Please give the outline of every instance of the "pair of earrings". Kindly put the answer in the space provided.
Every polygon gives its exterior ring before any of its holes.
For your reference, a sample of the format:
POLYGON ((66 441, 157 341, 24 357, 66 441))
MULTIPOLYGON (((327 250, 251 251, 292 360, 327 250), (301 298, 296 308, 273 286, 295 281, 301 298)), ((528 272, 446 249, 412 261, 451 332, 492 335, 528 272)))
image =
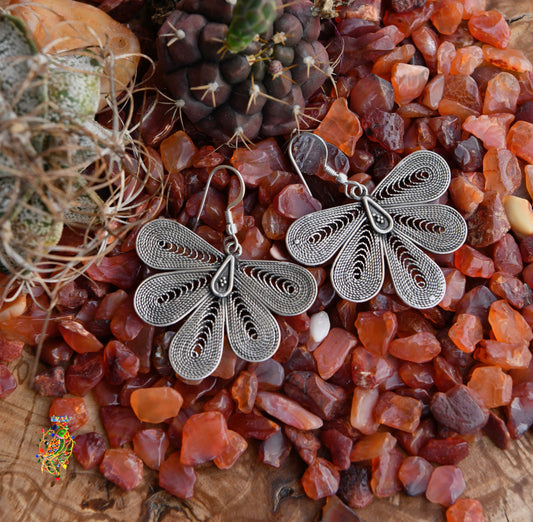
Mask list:
MULTIPOLYGON (((210 173, 198 216, 203 208, 212 176, 223 167, 235 173, 240 181, 240 194, 226 208, 226 235, 222 253, 185 226, 171 220, 160 218, 146 224, 138 234, 136 248, 140 259, 151 268, 167 271, 147 278, 137 289, 134 299, 135 311, 144 321, 154 326, 169 326, 189 316, 173 338, 169 348, 169 360, 175 372, 184 379, 199 380, 216 370, 222 355, 225 330, 230 345, 236 355, 247 361, 258 362, 270 358, 278 348, 280 340, 279 328, 272 314, 288 316, 300 314, 310 307, 316 298, 317 285, 309 270, 290 262, 240 259, 241 249, 231 211, 243 198, 245 187, 240 173, 231 166, 218 166, 210 173)), ((447 190, 450 180, 450 168, 439 155, 429 151, 418 151, 403 159, 369 195, 364 185, 348 180, 347 176, 332 169, 327 163, 327 145, 318 135, 308 134, 323 145, 325 151, 324 168, 344 189, 344 193, 353 202, 309 214, 295 221, 287 231, 286 246, 292 257, 305 266, 321 265, 336 256, 331 269, 331 281, 339 296, 354 302, 367 301, 378 293, 383 284, 386 260, 397 295, 413 308, 427 308, 438 305, 445 292, 445 280, 441 270, 417 245, 433 253, 451 253, 463 244, 467 231, 466 223, 458 212, 448 206, 431 203, 447 190)), ((289 144, 289 155, 297 172, 308 187, 292 154, 295 137, 289 144)))

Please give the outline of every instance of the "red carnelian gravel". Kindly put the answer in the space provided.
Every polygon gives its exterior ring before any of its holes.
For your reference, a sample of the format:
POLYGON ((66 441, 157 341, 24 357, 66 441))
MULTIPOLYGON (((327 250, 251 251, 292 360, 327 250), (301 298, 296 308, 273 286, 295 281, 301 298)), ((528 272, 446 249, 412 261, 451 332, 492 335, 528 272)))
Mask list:
POLYGON ((216 411, 211 411, 192 415, 186 422, 183 428, 181 454, 180 458, 182 463, 187 466, 192 466, 204 463, 220 456, 226 452, 231 444, 225 419, 221 413, 216 411))
POLYGON ((75 351, 79 353, 94 352, 100 351, 103 347, 103 344, 91 333, 87 330, 78 321, 63 321, 58 325, 58 329, 66 343, 75 351))
POLYGON ((0 398, 3 399, 5 398, 16 389, 17 383, 13 375, 5 365, 0 364, 0 398))
POLYGON ((417 363, 422 363, 430 361, 440 353, 441 349, 441 345, 435 336, 429 332, 421 332, 411 336, 396 339, 392 341, 389 347, 389 352, 394 356, 400 359, 417 363))
POLYGON ((88 433, 84 433, 75 437, 75 443, 73 453, 77 460, 84 469, 91 469, 100 464, 104 456, 106 449, 106 445, 104 437, 98 433, 94 432, 90 432, 88 433))
POLYGON ((229 443, 224 452, 217 457, 212 460, 219 469, 229 469, 246 450, 248 446, 245 438, 235 431, 228 430, 229 443))
POLYGON ((125 490, 129 490, 133 489, 139 485, 142 479, 143 473, 143 463, 130 449, 108 449, 105 453, 99 469, 103 476, 120 487, 125 490))
POLYGON ((510 29, 503 15, 499 11, 491 10, 472 15, 468 22, 468 27, 471 34, 477 39, 485 43, 504 49, 508 46, 510 38, 510 29))
POLYGON ((83 398, 56 398, 52 403, 49 410, 49 417, 68 417, 68 424, 70 431, 74 432, 82 426, 88 421, 88 414, 86 405, 83 398))
POLYGON ((400 467, 398 473, 398 477, 400 480, 406 493, 411 496, 423 494, 426 490, 433 467, 426 459, 418 456, 410 456, 405 458, 400 467))
POLYGON ((332 328, 326 337, 319 346, 318 348, 313 351, 313 355, 316 361, 318 372, 322 378, 326 380, 333 376, 340 368, 349 352, 356 346, 357 340, 355 336, 346 330, 339 328, 332 328))
POLYGON ((362 312, 358 313, 355 323, 359 339, 366 349, 378 355, 386 355, 391 340, 396 336, 398 328, 398 323, 396 314, 388 310, 376 311, 362 312))
POLYGON ((376 405, 374 412, 376 420, 380 423, 390 427, 411 433, 415 431, 419 424, 422 411, 422 402, 414 398, 401 396, 392 392, 386 392, 381 394, 376 405))
POLYGON ((138 431, 133 437, 132 439, 134 451, 150 469, 158 470, 165 457, 165 454, 169 446, 168 438, 165 432, 159 428, 154 428, 152 429, 146 429, 138 431))
POLYGON ((0 334, 0 361, 8 363, 17 359, 21 356, 24 346, 24 342, 19 340, 9 340, 4 336, 0 334))
POLYGON ((350 460, 354 462, 369 460, 388 452, 395 447, 397 440, 393 435, 387 432, 379 432, 374 434, 366 436, 357 441, 356 441, 350 454, 350 460))
POLYGON ((389 497, 400 491, 402 486, 398 476, 399 469, 403 461, 404 457, 402 453, 397 448, 393 448, 390 452, 385 453, 372 461, 372 477, 370 483, 372 491, 376 497, 381 498, 389 497))
POLYGON ((315 500, 327 497, 336 493, 339 487, 340 478, 339 473, 333 465, 325 459, 317 458, 306 470, 302 477, 302 485, 307 496, 315 500))
POLYGON ((485 522, 482 505, 478 499, 458 498, 454 504, 447 508, 446 513, 446 522, 485 522))
POLYGON ((480 319, 476 316, 471 314, 459 314, 456 319, 456 320, 448 332, 449 337, 460 350, 467 353, 471 353, 475 350, 476 346, 483 338, 483 326, 480 319))
POLYGON ((130 408, 114 405, 109 405, 100 407, 100 415, 110 443, 111 447, 116 448, 131 441, 133 437, 143 426, 130 408))
POLYGON ((194 484, 196 480, 196 474, 193 467, 185 465, 181 462, 180 454, 176 452, 170 455, 161 465, 159 469, 159 486, 178 498, 186 499, 192 497, 194 492, 194 484))
POLYGON ((465 484, 462 472, 458 467, 451 465, 446 465, 435 468, 432 473, 429 480, 426 491, 426 498, 431 502, 438 503, 448 507, 453 504, 463 492, 465 488, 465 484))
POLYGON ((159 423, 164 421, 177 415, 183 403, 183 398, 179 392, 172 388, 166 386, 162 387, 155 386, 150 388, 142 388, 134 390, 131 394, 130 399, 131 406, 137 417, 142 421, 152 423, 159 423))

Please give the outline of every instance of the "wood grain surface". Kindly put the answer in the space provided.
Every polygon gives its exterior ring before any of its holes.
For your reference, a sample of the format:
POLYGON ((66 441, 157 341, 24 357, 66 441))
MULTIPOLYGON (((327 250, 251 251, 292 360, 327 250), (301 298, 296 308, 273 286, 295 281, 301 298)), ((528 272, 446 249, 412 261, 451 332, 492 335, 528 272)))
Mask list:
MULTIPOLYGON (((193 499, 184 501, 176 499, 159 488, 155 474, 146 468, 143 483, 133 491, 125 492, 107 481, 96 471, 85 471, 73 460, 63 478, 57 483, 49 474, 41 474, 35 455, 42 428, 49 426, 48 413, 51 399, 37 396, 29 387, 29 374, 33 357, 28 348, 21 358, 10 366, 20 385, 6 400, 0 401, 0 518, 1 522, 66 521, 213 521, 217 522, 264 521, 318 521, 322 503, 306 499, 299 482, 303 467, 294 454, 280 471, 261 464, 257 459, 257 448, 252 445, 231 470, 221 471, 209 464, 197 469, 198 478, 193 499)), ((520 440, 512 442, 509 451, 500 451, 485 437, 471 446, 471 455, 461 463, 467 485, 465 496, 479 499, 483 504, 487 520, 493 522, 527 522, 533 520, 533 435, 529 433, 520 440)), ((377 500, 357 513, 366 522, 394 520, 400 522, 443 521, 443 509, 419 497, 412 498, 399 494, 389 499, 377 500)), ((533 0, 488 0, 489 7, 501 10, 511 22, 514 47, 521 48, 533 60, 533 0)), ((91 420, 79 431, 86 432, 95 430, 104 433, 98 415, 97 406, 88 395, 86 400, 91 420)))

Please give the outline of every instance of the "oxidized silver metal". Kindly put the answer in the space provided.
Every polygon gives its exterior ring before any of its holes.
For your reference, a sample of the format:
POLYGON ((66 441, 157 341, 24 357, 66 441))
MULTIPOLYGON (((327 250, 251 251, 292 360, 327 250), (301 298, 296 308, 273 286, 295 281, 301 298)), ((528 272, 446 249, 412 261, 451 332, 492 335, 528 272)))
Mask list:
POLYGON ((222 354, 225 330, 231 349, 245 361, 258 362, 270 358, 280 345, 280 330, 272 313, 288 316, 299 314, 308 309, 315 300, 317 292, 316 282, 308 270, 293 263, 261 260, 239 260, 240 251, 230 240, 222 253, 186 227, 172 220, 160 218, 146 224, 139 233, 136 242, 137 252, 142 261, 152 268, 166 271, 151 276, 141 283, 134 296, 134 305, 137 313, 146 323, 157 326, 169 326, 189 316, 172 339, 169 350, 169 360, 176 373, 185 379, 198 380, 210 375, 219 364, 222 354))
POLYGON ((450 170, 444 159, 434 152, 422 150, 405 157, 369 195, 365 186, 348 180, 346 176, 326 166, 325 170, 344 186, 346 195, 355 202, 303 216, 291 225, 286 236, 286 244, 291 256, 304 265, 311 266, 321 265, 336 256, 331 269, 331 281, 338 294, 343 298, 353 302, 364 302, 375 296, 383 285, 386 260, 395 290, 403 301, 414 308, 423 309, 435 306, 442 300, 446 287, 444 275, 436 263, 417 246, 434 253, 444 254, 453 252, 465 242, 468 227, 461 215, 453 208, 432 202, 446 192, 450 181, 450 170))

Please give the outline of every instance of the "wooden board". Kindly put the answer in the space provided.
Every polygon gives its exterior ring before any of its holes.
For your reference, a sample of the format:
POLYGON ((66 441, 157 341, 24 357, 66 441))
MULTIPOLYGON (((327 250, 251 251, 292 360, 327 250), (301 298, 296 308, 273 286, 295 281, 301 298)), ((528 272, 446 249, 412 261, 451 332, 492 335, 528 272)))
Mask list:
MULTIPOLYGON (((46 474, 41 474, 35 457, 36 447, 41 435, 41 428, 48 426, 48 409, 52 399, 37 396, 27 385, 33 355, 28 351, 15 363, 10 366, 19 383, 18 389, 0 404, 0 520, 12 522, 53 521, 173 521, 309 521, 318 519, 322 504, 306 498, 298 481, 304 468, 295 456, 279 471, 260 464, 257 459, 257 448, 252 446, 230 471, 220 471, 210 464, 199 468, 194 498, 185 502, 177 499, 158 489, 155 473, 145 469, 145 481, 132 492, 125 492, 107 481, 97 471, 85 471, 75 462, 71 463, 64 478, 57 482, 46 474)), ((471 446, 471 455, 461 463, 467 484, 466 496, 479 499, 483 504, 487 520, 495 522, 505 521, 524 522, 533 520, 533 435, 529 433, 520 440, 513 442, 510 450, 503 452, 485 438, 471 446)), ((368 507, 357 512, 366 522, 396 520, 404 522, 443 520, 443 509, 420 498, 410 498, 404 495, 397 495, 389 499, 376 500, 368 507)), ((533 61, 533 0, 489 0, 489 7, 501 9, 512 22, 513 46, 522 48, 533 61)), ((91 418, 81 431, 85 432, 95 430, 103 433, 96 404, 86 397, 91 418)))

